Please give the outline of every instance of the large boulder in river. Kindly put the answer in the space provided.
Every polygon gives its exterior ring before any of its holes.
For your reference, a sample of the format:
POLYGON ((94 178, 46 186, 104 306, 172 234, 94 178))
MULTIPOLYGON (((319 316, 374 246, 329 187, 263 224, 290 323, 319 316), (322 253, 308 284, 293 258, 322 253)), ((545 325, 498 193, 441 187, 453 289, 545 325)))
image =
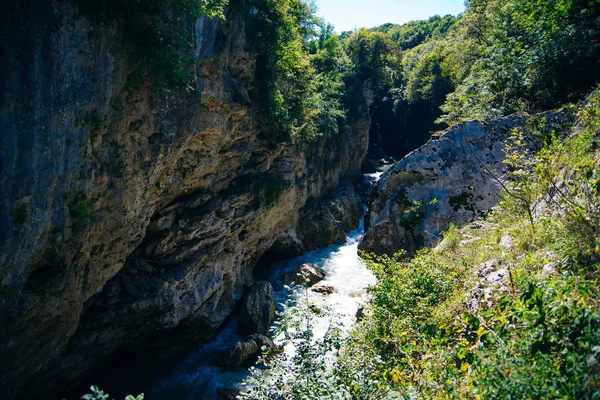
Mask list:
POLYGON ((330 295, 334 293, 336 289, 332 286, 328 285, 319 285, 311 288, 311 291, 317 293, 325 295, 330 295))
POLYGON ((226 388, 222 387, 217 389, 217 394, 221 400, 236 400, 240 394, 240 390, 231 388, 226 388))
POLYGON ((244 299, 240 319, 240 331, 246 334, 252 334, 256 333, 266 335, 274 321, 275 317, 275 305, 273 289, 270 283, 265 281, 260 281, 255 283, 251 290, 244 299))
POLYGON ((249 336, 244 342, 238 342, 232 350, 227 355, 223 361, 223 365, 227 368, 236 368, 242 366, 247 360, 257 358, 263 351, 263 349, 270 349, 274 348, 274 343, 267 337, 263 335, 257 334, 249 336))
POLYGON ((305 263, 301 265, 296 269, 283 275, 282 278, 284 284, 289 285, 293 284, 300 285, 306 285, 311 286, 317 283, 325 278, 325 272, 314 264, 305 263))
POLYGON ((504 162, 506 145, 516 131, 523 133, 525 147, 532 152, 541 144, 528 132, 529 126, 539 126, 542 120, 548 132, 553 130, 560 131, 566 119, 564 115, 549 112, 531 118, 515 115, 487 122, 471 121, 451 127, 439 139, 431 141, 408 155, 383 174, 373 191, 365 221, 366 232, 359 246, 360 250, 391 255, 402 248, 411 254, 420 248, 432 246, 451 223, 461 226, 472 221, 497 204, 501 187, 499 181, 506 181, 508 168, 504 162))

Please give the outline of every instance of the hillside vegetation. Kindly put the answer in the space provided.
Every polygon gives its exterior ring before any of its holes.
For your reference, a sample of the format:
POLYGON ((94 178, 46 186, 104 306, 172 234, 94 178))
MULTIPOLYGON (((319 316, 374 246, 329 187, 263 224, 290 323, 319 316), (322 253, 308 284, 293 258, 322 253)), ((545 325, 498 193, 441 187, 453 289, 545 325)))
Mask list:
POLYGON ((244 398, 277 399, 317 398, 324 399, 423 398, 512 399, 540 398, 547 399, 596 399, 600 398, 600 191, 600 92, 594 92, 585 103, 576 108, 576 122, 570 132, 554 132, 539 124, 536 134, 547 143, 536 155, 526 156, 518 147, 512 150, 507 160, 513 168, 513 178, 497 207, 484 219, 460 229, 452 225, 436 248, 422 250, 413 259, 406 259, 402 250, 393 258, 362 254, 380 282, 371 289, 372 298, 364 318, 350 338, 340 338, 334 326, 323 341, 311 342, 309 304, 305 314, 292 319, 293 333, 288 337, 298 350, 291 369, 283 363, 285 356, 263 359, 264 364, 276 374, 276 383, 250 379, 253 388, 244 398), (331 365, 332 353, 340 357, 331 365), (529 211, 526 204, 534 204, 529 211))
MULTIPOLYGON (((383 385, 382 393, 396 392, 402 396, 426 398, 571 398, 600 398, 600 318, 598 276, 600 264, 600 148, 600 95, 597 91, 579 110, 576 126, 562 139, 557 132, 543 133, 543 125, 538 132, 548 141, 546 147, 529 160, 515 150, 508 162, 512 163, 514 179, 501 202, 486 219, 460 229, 453 227, 445 233, 443 241, 433 250, 424 250, 412 259, 378 257, 363 255, 378 276, 381 282, 374 288, 371 313, 356 332, 355 341, 346 351, 345 362, 366 362, 372 372, 371 378, 383 385), (514 193, 529 200, 532 205, 533 223, 529 219, 525 204, 514 193), (374 356, 356 360, 358 350, 374 356), (368 364, 377 356, 381 357, 382 364, 368 364)), ((364 392, 359 386, 357 396, 364 392)))

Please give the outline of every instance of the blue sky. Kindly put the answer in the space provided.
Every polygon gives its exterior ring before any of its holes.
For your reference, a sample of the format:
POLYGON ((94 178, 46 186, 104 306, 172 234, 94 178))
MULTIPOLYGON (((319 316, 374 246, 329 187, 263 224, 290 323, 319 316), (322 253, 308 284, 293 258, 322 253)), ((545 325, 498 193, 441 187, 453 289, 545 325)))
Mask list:
POLYGON ((442 15, 451 14, 455 15, 464 11, 464 0, 315 0, 318 7, 317 13, 335 26, 337 32, 363 27, 374 27, 387 22, 402 23, 414 20, 426 19, 436 14, 442 15))

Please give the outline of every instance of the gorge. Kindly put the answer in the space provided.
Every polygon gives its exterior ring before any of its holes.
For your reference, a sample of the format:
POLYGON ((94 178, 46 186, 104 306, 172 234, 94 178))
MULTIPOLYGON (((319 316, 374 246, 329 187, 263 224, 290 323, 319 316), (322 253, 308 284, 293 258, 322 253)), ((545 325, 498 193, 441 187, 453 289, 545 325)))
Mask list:
POLYGON ((596 297, 600 246, 599 154, 600 8, 597 1, 469 0, 464 14, 338 33, 317 14, 314 3, 301 0, 111 0, 106 2, 17 0, 0 6, 0 323, 0 398, 78 398, 94 383, 119 398, 133 392, 154 399, 380 398, 600 398, 600 309, 596 297), (322 282, 304 287, 295 277, 298 266, 308 263, 322 282), (235 347, 253 350, 233 360, 235 347))

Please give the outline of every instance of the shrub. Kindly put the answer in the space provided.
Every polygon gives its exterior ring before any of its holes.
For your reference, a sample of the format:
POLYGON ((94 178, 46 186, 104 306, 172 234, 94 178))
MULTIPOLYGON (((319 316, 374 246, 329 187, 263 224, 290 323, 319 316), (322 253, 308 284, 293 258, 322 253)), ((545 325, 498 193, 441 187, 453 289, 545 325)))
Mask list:
POLYGON ((27 205, 23 204, 22 204, 15 209, 13 217, 13 220, 15 224, 20 225, 24 224, 27 221, 28 217, 28 210, 27 205))
POLYGON ((309 325, 287 331, 301 356, 291 360, 274 360, 266 362, 274 380, 257 381, 257 398, 344 398, 361 399, 384 398, 469 398, 478 399, 543 398, 600 399, 600 291, 598 284, 600 269, 599 199, 600 131, 600 95, 597 91, 580 110, 578 123, 570 136, 561 138, 556 136, 517 173, 524 178, 513 183, 515 189, 537 201, 534 230, 520 200, 504 193, 500 204, 486 216, 486 221, 459 229, 453 225, 444 234, 444 239, 436 251, 424 250, 408 261, 401 252, 394 258, 362 254, 364 260, 377 276, 379 282, 370 289, 372 297, 369 308, 350 339, 334 339, 333 335, 320 342, 313 341, 309 325), (513 239, 510 247, 500 240, 507 235, 513 239), (463 233, 471 238, 458 246, 463 233), (335 363, 329 365, 322 360, 328 358, 335 363))
POLYGON ((92 203, 86 196, 83 192, 79 192, 74 200, 69 207, 70 214, 74 217, 83 219, 88 217, 91 213, 91 207, 92 203))
MULTIPOLYGON (((100 390, 98 387, 93 385, 90 388, 91 393, 83 395, 81 398, 83 400, 109 400, 109 395, 104 393, 104 391, 100 390)), ((144 400, 144 394, 141 394, 135 397, 131 395, 127 395, 124 400, 144 400)))
POLYGON ((447 230, 448 231, 443 232, 442 235, 443 239, 439 246, 439 249, 444 250, 448 250, 452 251, 457 249, 461 241, 461 234, 457 226, 452 222, 447 230))

